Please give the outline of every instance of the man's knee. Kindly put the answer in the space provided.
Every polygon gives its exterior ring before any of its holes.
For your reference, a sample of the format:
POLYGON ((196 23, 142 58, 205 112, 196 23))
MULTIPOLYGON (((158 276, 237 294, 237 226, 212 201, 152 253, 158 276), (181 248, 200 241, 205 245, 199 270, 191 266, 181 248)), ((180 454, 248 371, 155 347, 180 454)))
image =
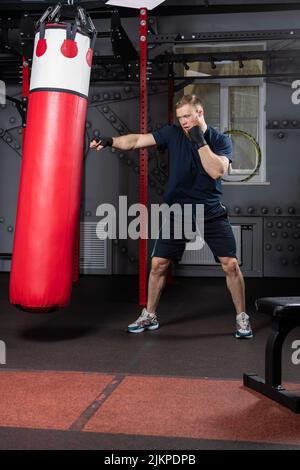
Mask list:
POLYGON ((235 258, 220 258, 220 263, 221 261, 222 268, 225 273, 226 274, 230 275, 234 275, 238 274, 240 270, 237 259, 235 258))
POLYGON ((155 257, 153 257, 152 260, 151 270, 151 274, 156 275, 161 275, 159 276, 166 274, 171 263, 171 261, 167 259, 155 257))

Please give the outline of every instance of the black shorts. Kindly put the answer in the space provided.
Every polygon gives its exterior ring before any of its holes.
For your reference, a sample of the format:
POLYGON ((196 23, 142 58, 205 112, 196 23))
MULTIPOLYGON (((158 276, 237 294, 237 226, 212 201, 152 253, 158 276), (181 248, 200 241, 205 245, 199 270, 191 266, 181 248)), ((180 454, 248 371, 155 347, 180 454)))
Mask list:
MULTIPOLYGON (((204 222, 204 239, 212 252, 217 263, 219 263, 219 257, 230 257, 237 258, 236 253, 236 242, 227 214, 221 216, 204 222)), ((155 243, 151 256, 163 258, 175 261, 180 261, 185 250, 186 244, 189 240, 184 237, 181 239, 174 239, 171 235, 170 239, 163 239, 161 235, 162 230, 161 229, 155 243)))

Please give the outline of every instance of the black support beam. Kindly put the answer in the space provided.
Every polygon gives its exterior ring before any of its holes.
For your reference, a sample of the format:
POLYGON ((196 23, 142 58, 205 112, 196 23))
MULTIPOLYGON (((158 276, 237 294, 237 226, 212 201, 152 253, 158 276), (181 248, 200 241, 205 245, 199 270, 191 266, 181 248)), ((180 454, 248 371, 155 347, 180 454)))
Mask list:
POLYGON ((300 39, 300 29, 284 29, 282 30, 264 30, 216 32, 200 32, 181 34, 171 34, 149 35, 148 42, 150 44, 170 44, 183 45, 187 43, 199 43, 235 41, 241 42, 244 41, 256 41, 263 40, 261 41, 282 40, 291 40, 300 39))

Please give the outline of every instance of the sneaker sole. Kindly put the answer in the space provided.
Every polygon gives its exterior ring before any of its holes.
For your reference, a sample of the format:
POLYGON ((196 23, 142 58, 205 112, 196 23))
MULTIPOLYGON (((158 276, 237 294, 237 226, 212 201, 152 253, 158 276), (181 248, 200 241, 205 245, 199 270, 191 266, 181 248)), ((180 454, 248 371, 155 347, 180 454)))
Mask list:
POLYGON ((154 325, 152 326, 143 328, 132 330, 128 328, 128 332, 133 333, 141 333, 145 331, 145 330, 149 330, 151 331, 155 330, 159 328, 159 325, 154 325))
POLYGON ((253 334, 249 335, 239 335, 235 333, 235 335, 234 335, 236 339, 252 339, 254 335, 253 334))

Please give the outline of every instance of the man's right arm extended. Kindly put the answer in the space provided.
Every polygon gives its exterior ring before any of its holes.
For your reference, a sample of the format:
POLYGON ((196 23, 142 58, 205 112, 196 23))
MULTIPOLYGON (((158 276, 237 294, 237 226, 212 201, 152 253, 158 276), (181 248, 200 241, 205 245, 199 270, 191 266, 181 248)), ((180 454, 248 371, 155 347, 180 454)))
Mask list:
POLYGON ((97 139, 93 139, 90 144, 90 148, 100 150, 105 147, 110 146, 122 150, 132 150, 157 145, 152 133, 146 134, 128 134, 123 136, 110 138, 111 137, 100 137, 97 139))

